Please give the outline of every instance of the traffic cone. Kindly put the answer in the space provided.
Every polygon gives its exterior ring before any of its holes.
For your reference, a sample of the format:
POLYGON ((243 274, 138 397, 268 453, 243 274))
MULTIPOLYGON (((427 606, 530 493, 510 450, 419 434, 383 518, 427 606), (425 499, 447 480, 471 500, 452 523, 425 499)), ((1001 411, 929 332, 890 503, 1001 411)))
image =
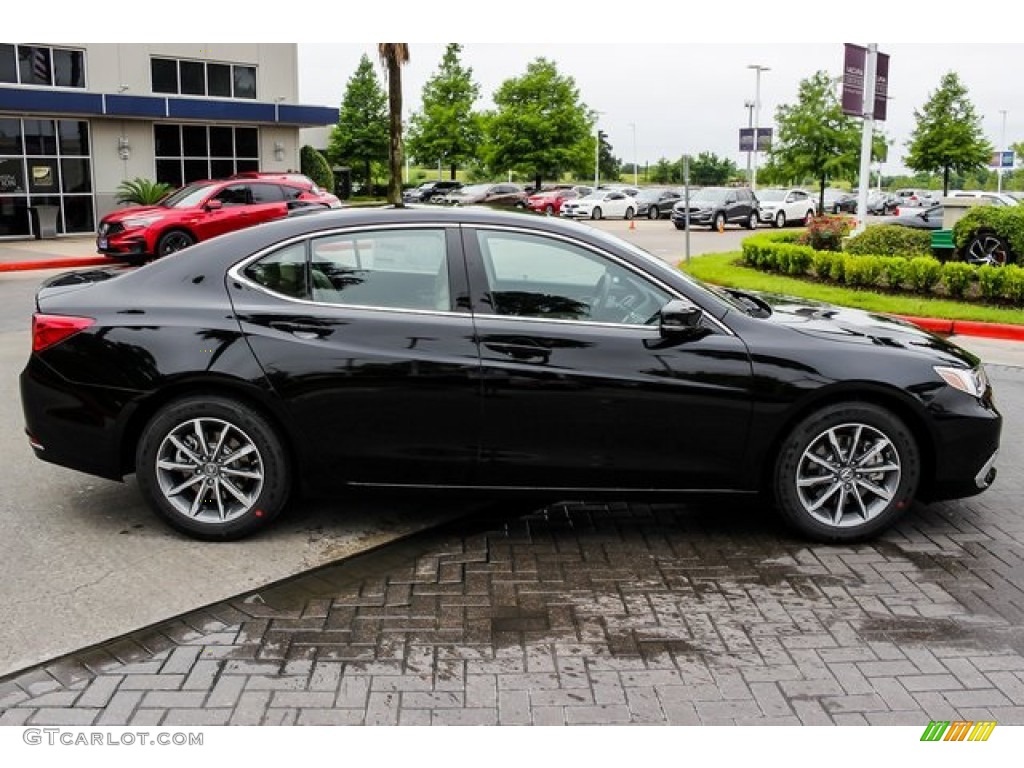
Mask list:
POLYGON ((636 229, 635 223, 635 219, 630 219, 629 230, 632 231, 636 229))
POLYGON ((724 220, 719 218, 719 222, 717 227, 717 231, 720 233, 724 233, 724 220))

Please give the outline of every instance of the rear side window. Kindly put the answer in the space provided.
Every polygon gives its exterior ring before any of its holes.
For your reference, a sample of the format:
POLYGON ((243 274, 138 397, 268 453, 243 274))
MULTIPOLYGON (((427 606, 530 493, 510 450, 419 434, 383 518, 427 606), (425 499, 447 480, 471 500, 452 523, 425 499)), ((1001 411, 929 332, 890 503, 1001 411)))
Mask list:
POLYGON ((248 266, 244 271, 246 277, 271 291, 294 298, 309 299, 307 262, 306 258, 306 243, 302 242, 287 246, 268 255, 248 266))
POLYGON ((284 198, 281 187, 277 184, 265 183, 250 184, 252 202, 256 204, 263 203, 281 202, 284 198))
POLYGON ((446 236, 443 230, 427 229, 423 230, 384 230, 317 238, 311 242, 311 283, 313 300, 329 304, 402 309, 447 311, 451 310, 446 250, 446 236))

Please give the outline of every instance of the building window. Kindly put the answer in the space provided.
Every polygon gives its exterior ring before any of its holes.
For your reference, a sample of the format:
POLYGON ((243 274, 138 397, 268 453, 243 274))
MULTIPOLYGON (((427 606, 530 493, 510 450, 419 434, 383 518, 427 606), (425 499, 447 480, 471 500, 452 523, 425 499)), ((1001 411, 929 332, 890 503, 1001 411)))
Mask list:
POLYGON ((0 122, 0 236, 26 236, 31 234, 29 211, 30 206, 51 205, 59 208, 57 223, 59 233, 94 232, 94 200, 92 186, 89 122, 69 119, 60 120, 3 118, 0 122))
POLYGON ((157 180, 176 187, 198 180, 227 178, 236 173, 259 170, 259 140, 258 129, 249 127, 155 124, 154 129, 157 180))
POLYGON ((152 87, 154 93, 197 96, 209 96, 221 98, 257 99, 256 78, 256 67, 252 66, 215 63, 189 60, 179 60, 153 57, 151 61, 152 87))
POLYGON ((0 83, 71 88, 86 88, 85 67, 85 56, 83 51, 45 46, 32 46, 8 44, 0 44, 0 83))

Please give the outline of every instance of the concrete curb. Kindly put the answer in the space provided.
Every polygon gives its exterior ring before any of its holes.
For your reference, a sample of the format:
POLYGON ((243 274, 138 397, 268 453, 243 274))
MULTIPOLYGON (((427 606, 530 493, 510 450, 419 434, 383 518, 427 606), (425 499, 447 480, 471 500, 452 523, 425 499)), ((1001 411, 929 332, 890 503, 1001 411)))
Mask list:
POLYGON ((107 265, 113 265, 117 263, 106 257, 94 256, 92 257, 62 257, 24 261, 0 263, 0 273, 4 272, 57 269, 107 265))
POLYGON ((1014 325, 1010 324, 960 320, 951 320, 898 315, 893 315, 923 329, 944 335, 956 335, 989 338, 1014 341, 1024 341, 1024 325, 1014 325))

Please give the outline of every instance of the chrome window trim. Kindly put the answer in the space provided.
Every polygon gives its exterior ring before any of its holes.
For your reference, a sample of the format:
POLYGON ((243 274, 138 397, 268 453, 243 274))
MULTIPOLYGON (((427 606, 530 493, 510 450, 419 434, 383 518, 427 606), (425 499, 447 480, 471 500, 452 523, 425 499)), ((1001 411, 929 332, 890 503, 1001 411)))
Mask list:
MULTIPOLYGON (((548 323, 562 325, 579 325, 602 328, 619 328, 646 331, 657 330, 657 325, 645 325, 551 318, 538 318, 452 310, 429 310, 349 304, 333 304, 292 297, 271 290, 245 277, 242 271, 252 263, 275 251, 302 241, 372 230, 433 229, 447 230, 451 228, 505 231, 549 237, 569 243, 611 260, 643 279, 653 282, 673 297, 701 306, 654 275, 644 272, 620 257, 603 250, 589 243, 573 239, 560 233, 541 231, 511 225, 475 224, 460 222, 407 222, 409 223, 361 224, 297 235, 264 248, 234 264, 227 272, 227 277, 267 295, 303 306, 308 306, 404 313, 421 315, 510 320, 532 323, 548 323)), ((716 326, 723 334, 736 337, 735 333, 702 307, 705 318, 716 326)))
MULTIPOLYGON (((237 281, 253 289, 270 296, 304 306, 353 310, 366 310, 419 315, 460 317, 472 319, 472 313, 453 310, 432 310, 352 304, 330 303, 298 298, 279 293, 257 283, 243 274, 244 269, 254 262, 272 253, 300 242, 326 237, 349 234, 361 231, 368 231, 365 224, 307 233, 286 239, 260 250, 233 265, 227 272, 227 278, 237 281)), ((449 224, 433 223, 400 223, 396 224, 371 225, 372 230, 421 229, 447 230, 453 227, 449 224)))

